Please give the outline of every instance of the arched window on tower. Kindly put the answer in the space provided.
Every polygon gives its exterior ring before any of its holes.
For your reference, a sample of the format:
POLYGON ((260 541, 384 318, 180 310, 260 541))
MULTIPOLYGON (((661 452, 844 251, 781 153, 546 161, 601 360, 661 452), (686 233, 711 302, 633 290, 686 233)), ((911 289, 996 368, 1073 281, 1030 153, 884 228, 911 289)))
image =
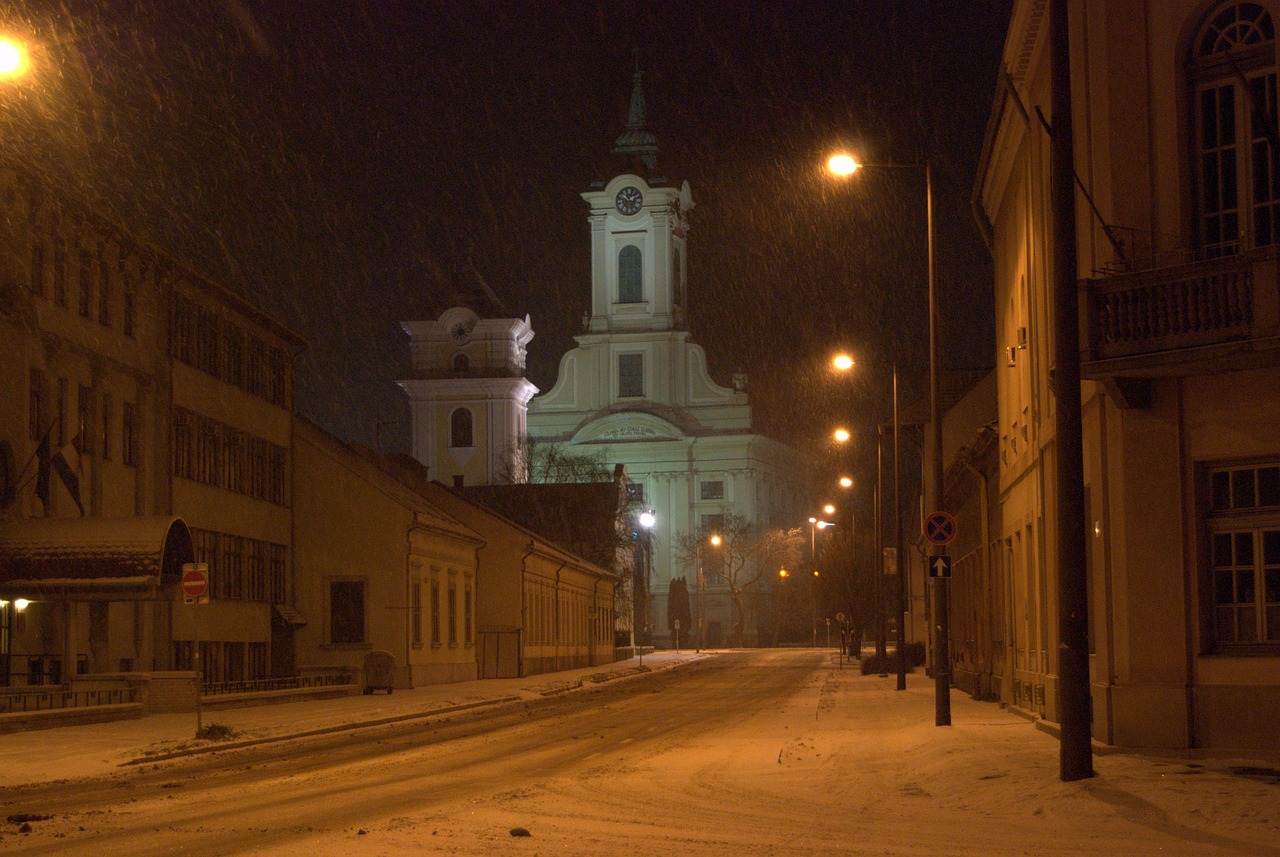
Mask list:
POLYGON ((473 446, 473 419, 472 412, 464 407, 459 407, 452 412, 450 419, 450 447, 455 448, 469 448, 473 446))
POLYGON ((455 373, 460 374, 466 373, 469 369, 469 359, 465 353, 458 353, 453 357, 452 364, 452 368, 455 373))
POLYGON ((619 303, 639 303, 643 300, 642 277, 642 260, 639 246, 629 245, 622 248, 618 255, 618 261, 619 303))
POLYGON ((1257 2, 1226 3, 1210 14, 1192 49, 1191 66, 1195 139, 1195 171, 1199 241, 1206 256, 1216 257, 1277 243, 1280 207, 1280 128, 1277 124, 1276 66, 1274 25, 1267 11, 1257 2))

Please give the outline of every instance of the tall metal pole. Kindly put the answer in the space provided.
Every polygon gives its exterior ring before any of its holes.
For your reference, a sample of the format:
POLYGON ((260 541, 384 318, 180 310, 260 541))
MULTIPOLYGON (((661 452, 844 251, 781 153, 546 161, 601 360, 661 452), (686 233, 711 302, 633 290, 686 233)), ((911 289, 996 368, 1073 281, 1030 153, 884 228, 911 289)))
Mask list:
POLYGON ((905 591, 906 569, 902 523, 901 482, 900 459, 900 436, 901 428, 897 366, 896 361, 893 365, 893 417, 894 429, 895 539, 895 551, 897 558, 897 583, 896 604, 897 626, 897 690, 906 690, 905 641, 905 591))
POLYGON ((1072 103, 1069 57, 1068 13, 1066 0, 1052 0, 1050 16, 1052 121, 1050 164, 1051 209, 1053 220, 1053 303, 1055 315, 1055 360, 1053 384, 1056 400, 1056 435, 1057 547, 1059 647, 1060 777, 1064 782, 1092 777, 1091 712, 1088 653, 1088 615, 1083 472, 1083 452, 1079 354, 1079 331, 1074 186, 1072 103))
POLYGON ((875 510, 875 545, 876 555, 873 567, 873 589, 876 606, 875 620, 876 624, 876 655, 881 661, 883 669, 887 656, 885 636, 883 580, 883 513, 884 505, 883 490, 884 482, 882 473, 883 467, 883 429, 879 428, 877 434, 877 486, 875 510))
MULTIPOLYGON (((931 164, 925 163, 926 187, 930 364, 930 415, 932 439, 931 479, 927 481, 926 505, 929 513, 943 511, 944 467, 943 462, 940 383, 940 323, 938 307, 935 263, 931 164)), ((934 576, 936 634, 935 643, 935 726, 951 725, 950 698, 949 611, 949 579, 934 576)))

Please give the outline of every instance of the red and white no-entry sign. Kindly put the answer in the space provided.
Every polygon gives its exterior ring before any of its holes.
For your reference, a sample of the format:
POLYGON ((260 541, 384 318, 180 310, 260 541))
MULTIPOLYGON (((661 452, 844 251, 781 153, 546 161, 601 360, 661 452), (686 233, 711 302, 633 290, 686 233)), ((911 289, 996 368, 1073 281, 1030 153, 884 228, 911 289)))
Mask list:
POLYGON ((208 566, 204 563, 188 563, 183 566, 181 585, 186 603, 203 603, 207 601, 208 581, 208 566))

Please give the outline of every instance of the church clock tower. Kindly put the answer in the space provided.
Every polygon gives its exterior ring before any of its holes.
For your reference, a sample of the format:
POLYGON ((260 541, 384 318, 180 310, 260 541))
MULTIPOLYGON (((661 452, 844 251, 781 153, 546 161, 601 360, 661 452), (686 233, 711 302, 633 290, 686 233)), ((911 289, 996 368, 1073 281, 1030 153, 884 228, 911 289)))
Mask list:
POLYGON ((585 326, 588 333, 685 330, 687 309, 686 264, 688 213, 694 204, 687 181, 677 188, 655 175, 657 146, 655 136, 648 130, 640 70, 636 70, 627 126, 614 145, 613 153, 631 158, 633 171, 623 173, 581 195, 590 204, 592 304, 585 326))

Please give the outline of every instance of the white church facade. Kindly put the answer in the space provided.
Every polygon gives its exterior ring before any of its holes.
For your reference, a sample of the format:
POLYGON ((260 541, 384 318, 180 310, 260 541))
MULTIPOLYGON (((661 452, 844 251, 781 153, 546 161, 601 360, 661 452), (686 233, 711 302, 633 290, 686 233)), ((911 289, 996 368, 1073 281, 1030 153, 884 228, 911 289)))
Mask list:
MULTIPOLYGON (((739 373, 728 388, 710 379, 704 349, 692 341, 688 328, 687 244, 693 199, 687 182, 677 184, 656 175, 656 140, 647 127, 643 95, 637 71, 627 129, 613 148, 627 166, 582 194, 590 209, 591 303, 575 348, 562 356, 556 385, 542 396, 524 377, 524 350, 533 335, 529 319, 511 319, 469 263, 455 271, 453 305, 433 321, 406 322, 403 326, 410 339, 413 379, 399 382, 410 398, 412 454, 429 467, 433 480, 471 485, 503 483, 528 479, 524 457, 531 445, 554 446, 613 467, 625 465, 637 513, 654 511, 647 574, 648 605, 637 605, 636 616, 647 617, 649 628, 637 628, 637 637, 670 646, 666 599, 673 578, 685 578, 695 616, 705 611, 705 645, 729 644, 736 616, 728 588, 705 575, 705 588, 699 592, 697 561, 686 556, 680 542, 709 537, 730 514, 765 528, 800 527, 806 506, 806 464, 797 451, 753 431, 745 375, 739 373)), ((758 619, 776 570, 768 569, 756 592, 746 591, 745 645, 758 642, 758 619)), ((694 641, 687 627, 681 634, 683 645, 694 641)))
MULTIPOLYGON (((558 380, 550 391, 530 401, 527 419, 530 440, 557 444, 608 463, 625 465, 638 508, 655 512, 648 585, 650 630, 656 642, 668 643, 667 592, 674 577, 686 579, 696 617, 699 597, 705 597, 706 645, 728 644, 734 621, 734 609, 727 588, 705 575, 705 593, 698 593, 696 562, 685 556, 680 541, 711 535, 730 514, 764 527, 787 528, 801 525, 805 499, 805 465, 796 451, 753 431, 745 375, 734 378, 732 387, 721 386, 709 377, 705 353, 688 332, 687 246, 693 200, 687 181, 678 185, 656 175, 656 141, 647 128, 642 90, 637 72, 627 131, 619 138, 613 152, 630 158, 630 168, 581 194, 589 206, 591 262, 591 309, 575 347, 561 358, 558 380)), ((756 642, 758 612, 774 570, 768 570, 764 587, 748 595, 744 643, 756 642)))

